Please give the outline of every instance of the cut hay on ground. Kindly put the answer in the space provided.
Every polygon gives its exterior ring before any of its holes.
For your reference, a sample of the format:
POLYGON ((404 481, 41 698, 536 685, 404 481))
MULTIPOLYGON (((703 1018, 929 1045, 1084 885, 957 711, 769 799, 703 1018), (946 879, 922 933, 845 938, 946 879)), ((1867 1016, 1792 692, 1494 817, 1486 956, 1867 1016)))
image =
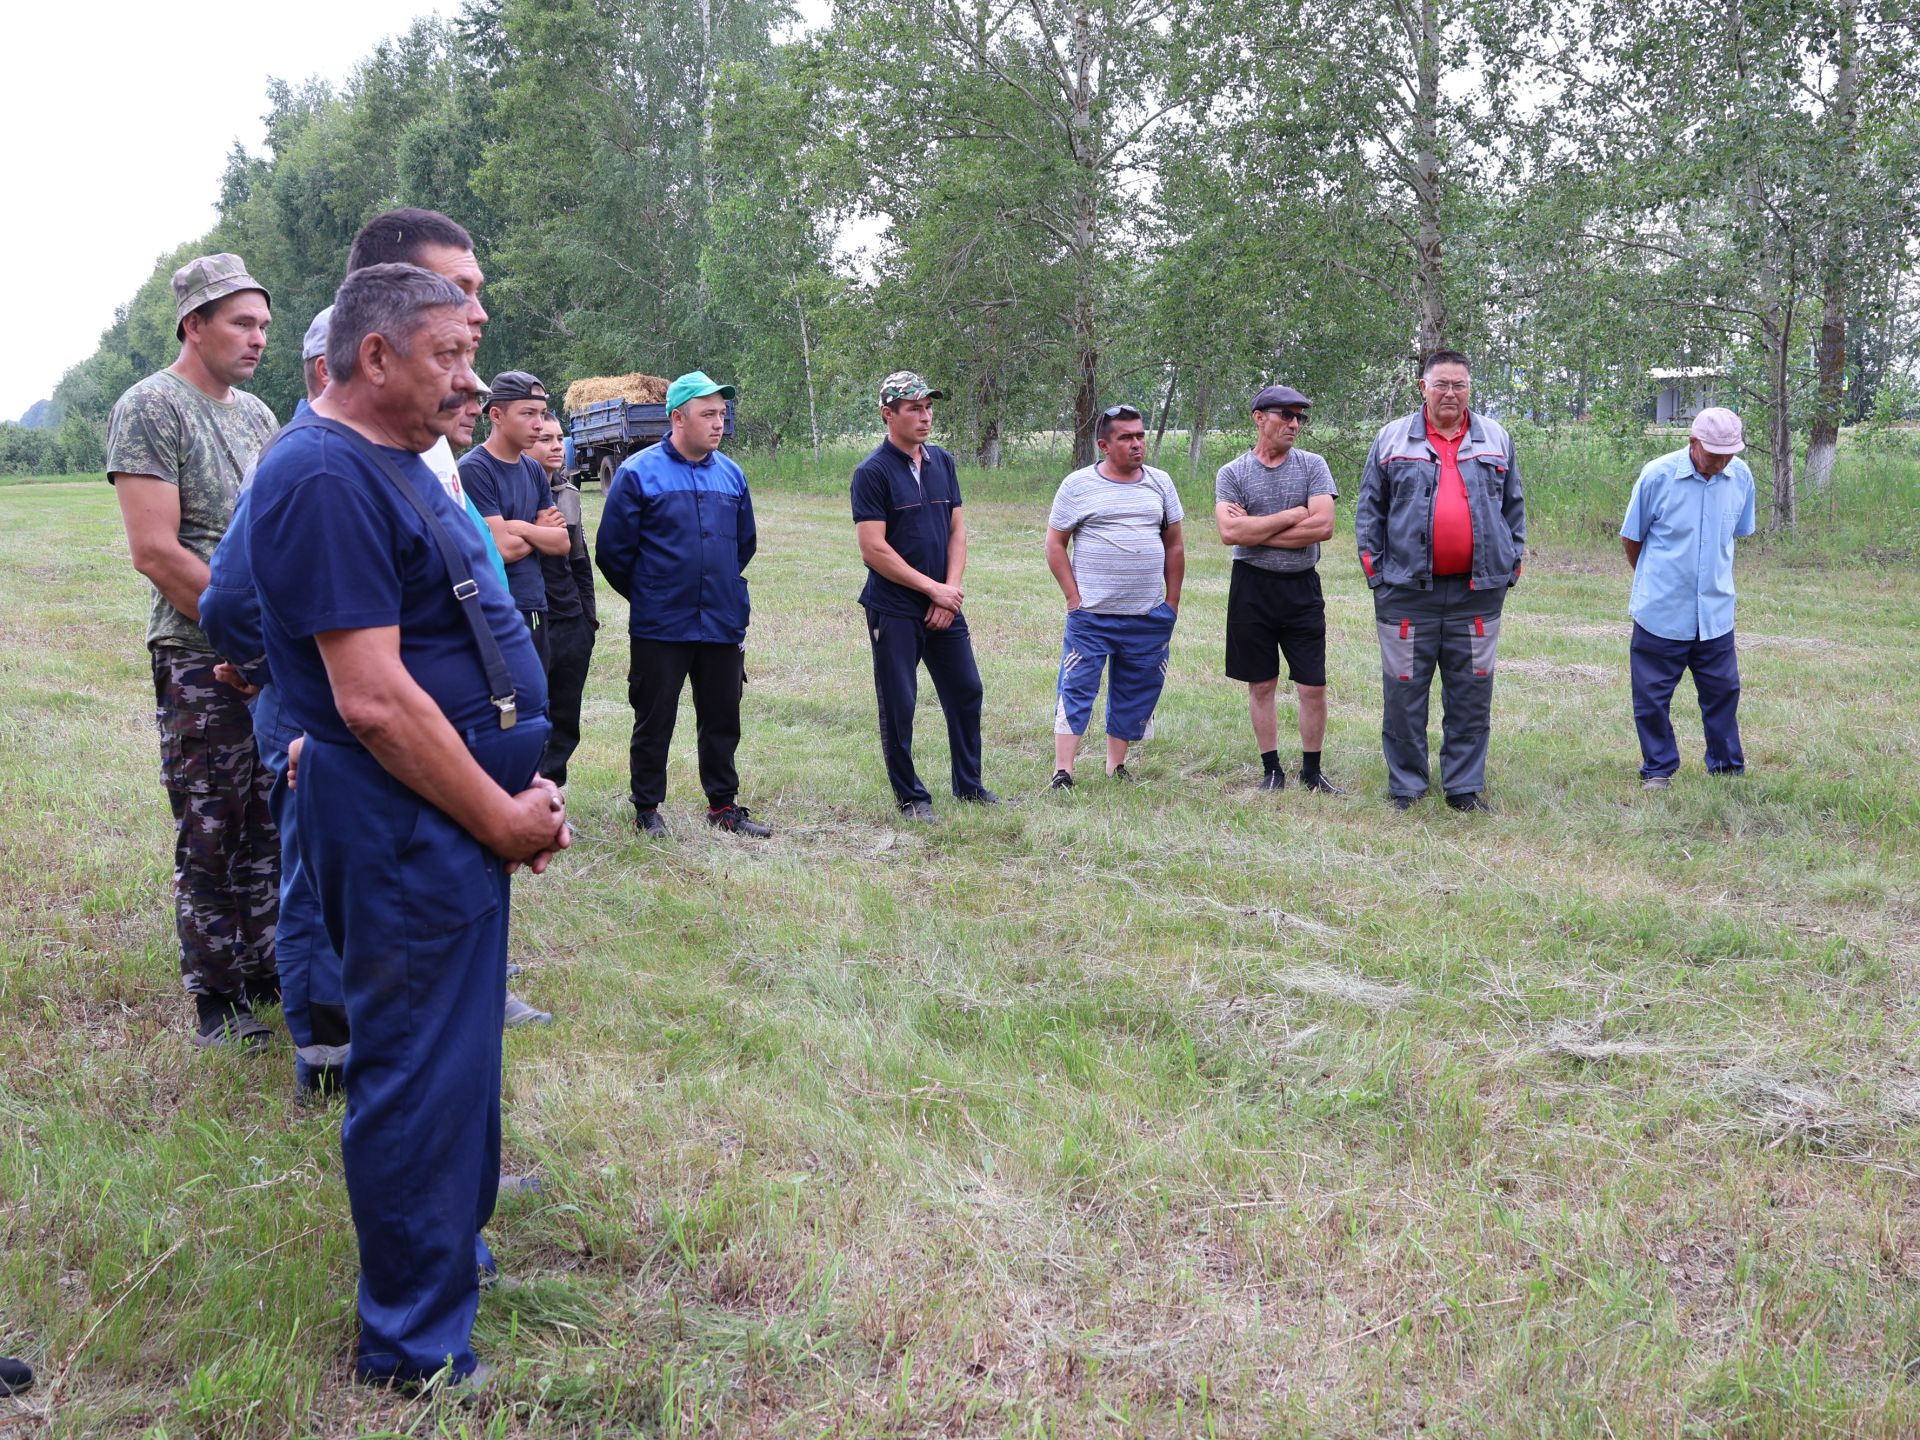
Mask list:
POLYGON ((583 406, 615 399, 623 399, 630 403, 655 404, 664 402, 669 381, 663 378, 638 372, 619 376, 587 377, 572 382, 564 394, 564 407, 569 414, 583 406))

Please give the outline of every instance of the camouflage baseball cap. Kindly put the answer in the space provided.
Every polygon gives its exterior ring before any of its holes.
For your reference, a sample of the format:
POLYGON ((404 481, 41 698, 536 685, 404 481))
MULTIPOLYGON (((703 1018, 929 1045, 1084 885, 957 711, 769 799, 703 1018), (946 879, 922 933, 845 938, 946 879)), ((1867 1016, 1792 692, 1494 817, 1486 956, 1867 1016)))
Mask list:
POLYGON ((888 406, 898 401, 922 399, 941 400, 947 398, 945 392, 932 388, 922 376, 914 372, 904 370, 891 373, 880 384, 879 399, 881 406, 888 406))
POLYGON ((212 301, 245 291, 258 290, 272 302, 267 288, 249 274, 244 261, 236 255, 223 252, 194 259, 178 269, 171 280, 176 299, 176 324, 182 323, 187 315, 212 301))

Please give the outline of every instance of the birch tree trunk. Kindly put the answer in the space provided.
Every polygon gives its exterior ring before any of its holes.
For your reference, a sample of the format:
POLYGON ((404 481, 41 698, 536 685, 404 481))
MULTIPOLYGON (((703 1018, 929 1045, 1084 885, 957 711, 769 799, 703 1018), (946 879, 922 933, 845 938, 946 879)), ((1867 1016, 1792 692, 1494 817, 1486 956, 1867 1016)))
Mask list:
POLYGON ((1205 440, 1210 422, 1211 388, 1210 380, 1203 377, 1199 384, 1195 400, 1194 416, 1189 441, 1189 482, 1197 476, 1202 457, 1205 440))
POLYGON ((1838 16, 1839 34, 1838 73, 1826 121, 1838 143, 1837 186, 1842 202, 1833 204, 1826 229, 1822 262, 1822 318, 1815 353, 1817 392, 1805 469, 1805 482, 1810 491, 1824 491, 1830 484, 1836 459, 1847 372, 1847 317, 1850 295, 1848 253, 1850 208, 1844 202, 1852 187, 1855 158, 1859 69, 1856 27, 1858 0, 1842 0, 1838 16))
POLYGON ((1414 120, 1416 139, 1414 186, 1418 211, 1415 250, 1418 291, 1416 320, 1418 353, 1422 364, 1432 352, 1445 347, 1448 313, 1444 295, 1443 244, 1440 209, 1443 190, 1439 151, 1440 47, 1438 0, 1421 0, 1416 55, 1416 100, 1414 120))

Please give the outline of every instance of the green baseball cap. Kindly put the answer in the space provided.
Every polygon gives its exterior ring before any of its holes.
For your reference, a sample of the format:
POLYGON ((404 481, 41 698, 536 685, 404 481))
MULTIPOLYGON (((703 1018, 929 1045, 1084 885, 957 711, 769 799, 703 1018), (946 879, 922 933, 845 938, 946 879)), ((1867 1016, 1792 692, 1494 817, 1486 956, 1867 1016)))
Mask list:
POLYGON ((718 394, 730 400, 736 397, 736 387, 715 382, 704 371, 694 371, 682 375, 672 381, 666 391, 665 408, 669 415, 686 402, 693 399, 718 394))
POLYGON ((898 401, 923 399, 942 400, 947 398, 945 392, 933 388, 922 376, 915 372, 904 370, 891 373, 882 381, 879 394, 879 401, 882 406, 888 406, 898 401))

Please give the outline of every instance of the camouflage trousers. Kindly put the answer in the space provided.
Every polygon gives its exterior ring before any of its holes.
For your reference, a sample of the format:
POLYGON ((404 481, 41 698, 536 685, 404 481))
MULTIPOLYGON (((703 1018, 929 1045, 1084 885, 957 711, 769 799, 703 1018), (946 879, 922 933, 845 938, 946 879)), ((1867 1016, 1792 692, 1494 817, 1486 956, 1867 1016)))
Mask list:
POLYGON ((241 694, 214 676, 215 658, 160 646, 152 654, 163 779, 176 825, 173 882, 183 984, 188 994, 255 995, 277 988, 273 941, 278 910, 279 845, 268 802, 274 777, 257 753, 250 712, 241 694))

